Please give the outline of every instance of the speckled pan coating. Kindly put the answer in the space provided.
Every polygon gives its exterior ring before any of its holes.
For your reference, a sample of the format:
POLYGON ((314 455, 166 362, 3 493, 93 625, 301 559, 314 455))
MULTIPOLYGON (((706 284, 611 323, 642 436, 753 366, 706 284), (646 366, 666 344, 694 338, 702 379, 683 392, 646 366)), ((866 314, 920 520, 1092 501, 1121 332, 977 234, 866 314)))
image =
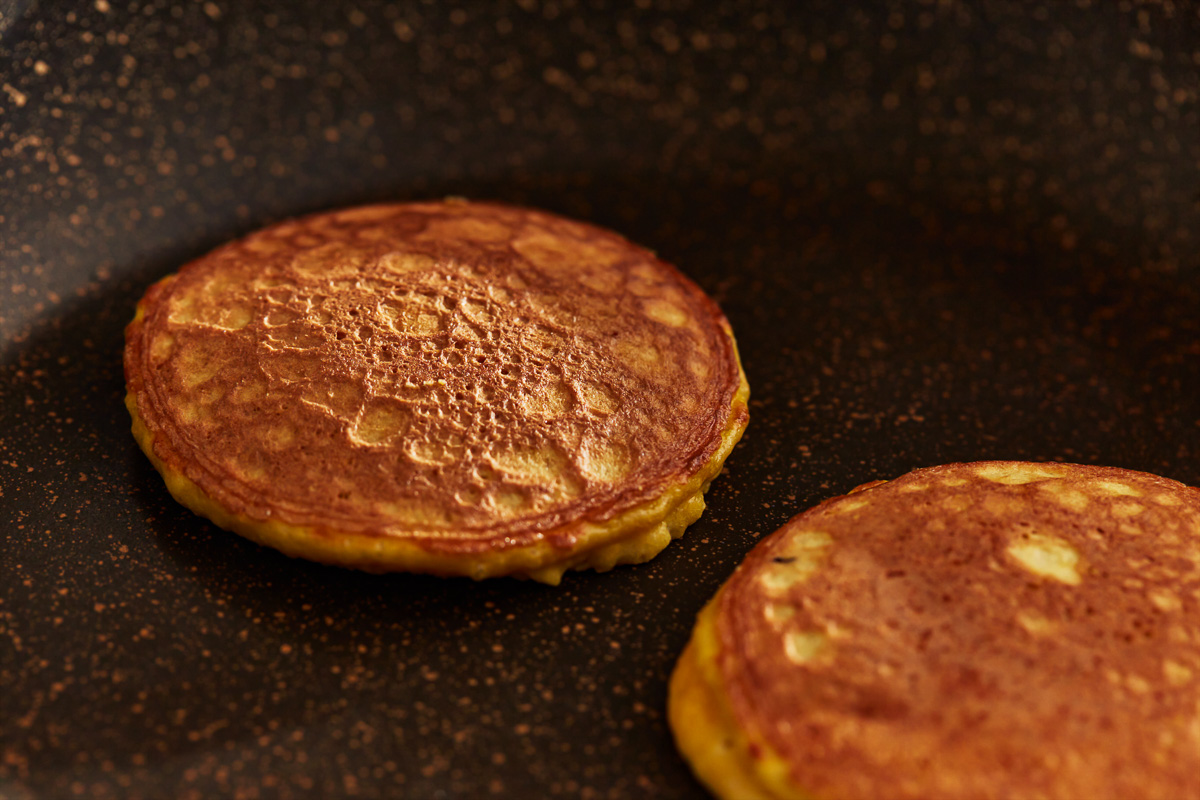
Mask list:
POLYGON ((755 543, 794 512, 872 478, 900 475, 919 465, 996 458, 1117 464, 1200 484, 1200 205, 1200 18, 1182 2, 966 0, 950 3, 733 0, 717 3, 317 1, 20 0, 0 3, 0 620, 0 793, 24 799, 515 797, 700 800, 709 797, 676 754, 663 715, 666 679, 700 608, 755 543), (175 503, 129 436, 120 359, 124 329, 147 285, 220 244, 284 218, 347 205, 450 194, 519 202, 605 225, 681 264, 730 317, 754 392, 751 424, 687 536, 641 568, 573 576, 561 586, 368 575, 290 560, 219 530, 175 503))

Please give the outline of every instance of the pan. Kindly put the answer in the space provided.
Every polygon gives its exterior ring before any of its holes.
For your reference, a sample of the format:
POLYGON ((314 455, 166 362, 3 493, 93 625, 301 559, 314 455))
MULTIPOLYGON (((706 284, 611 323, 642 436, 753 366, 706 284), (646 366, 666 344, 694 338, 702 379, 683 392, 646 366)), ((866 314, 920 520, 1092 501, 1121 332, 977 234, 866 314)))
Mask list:
POLYGON ((926 2, 878 4, 517 1, 491 4, 81 1, 8 2, 0 3, 0 790, 4 797, 705 797, 674 749, 664 718, 666 680, 698 610, 757 540, 809 505, 868 481, 950 461, 1007 458, 1113 464, 1200 485, 1200 106, 1200 15, 1191 3, 926 2), (219 530, 175 504, 129 434, 121 369, 122 331, 147 285, 222 242, 285 217, 351 204, 449 195, 532 205, 613 228, 678 265, 720 303, 737 334, 752 391, 750 428, 711 490, 706 515, 649 565, 568 575, 561 586, 369 575, 292 560, 219 530))

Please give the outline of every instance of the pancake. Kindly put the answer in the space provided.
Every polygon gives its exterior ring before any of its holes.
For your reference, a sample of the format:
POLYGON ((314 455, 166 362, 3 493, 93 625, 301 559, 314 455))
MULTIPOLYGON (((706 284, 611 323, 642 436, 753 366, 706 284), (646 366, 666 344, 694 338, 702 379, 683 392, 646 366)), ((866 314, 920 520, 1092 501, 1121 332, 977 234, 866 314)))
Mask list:
POLYGON ((1200 797, 1200 490, 1160 477, 1122 469, 1079 465, 988 462, 933 467, 865 487, 807 510, 758 544, 702 612, 670 682, 669 721, 679 746, 701 781, 722 798, 923 798, 1020 798, 1067 799, 1200 797))
POLYGON ((408 571, 479 578, 514 574, 556 585, 565 571, 647 561, 701 515, 705 492, 747 424, 747 388, 728 323, 715 304, 675 268, 612 232, 535 210, 452 200, 363 207, 285 222, 222 247, 150 287, 126 332, 125 371, 134 435, 178 501, 223 527, 291 555, 372 571, 408 571))

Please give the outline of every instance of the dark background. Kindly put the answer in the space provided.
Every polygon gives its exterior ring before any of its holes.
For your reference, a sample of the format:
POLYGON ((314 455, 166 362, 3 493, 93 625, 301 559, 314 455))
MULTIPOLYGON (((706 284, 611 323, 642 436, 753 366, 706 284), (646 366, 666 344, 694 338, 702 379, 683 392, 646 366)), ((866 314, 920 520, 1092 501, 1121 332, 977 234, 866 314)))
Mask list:
POLYGON ((810 504, 863 482, 942 462, 993 458, 1058 459, 1142 469, 1200 485, 1200 13, 1194 3, 1026 2, 849 3, 545 2, 494 3, 38 2, 0 3, 0 797, 704 797, 675 751, 664 721, 665 682, 697 611, 755 541, 810 504), (291 560, 216 529, 175 504, 129 434, 121 370, 122 329, 146 285, 223 241, 283 217, 348 204, 452 194, 530 204, 612 227, 676 263, 720 302, 736 331, 752 390, 751 425, 690 532, 649 565, 567 576, 562 586, 358 574, 291 560))

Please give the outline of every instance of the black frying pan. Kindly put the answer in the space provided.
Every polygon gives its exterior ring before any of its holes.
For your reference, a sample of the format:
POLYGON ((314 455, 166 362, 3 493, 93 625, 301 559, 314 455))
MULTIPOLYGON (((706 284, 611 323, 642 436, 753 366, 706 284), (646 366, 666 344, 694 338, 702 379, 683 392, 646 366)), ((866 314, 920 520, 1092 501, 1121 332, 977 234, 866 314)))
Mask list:
POLYGON ((0 543, 0 797, 277 797, 704 797, 674 749, 664 721, 665 682, 698 609, 756 540, 808 505, 861 483, 934 463, 991 458, 1058 459, 1142 469, 1200 485, 1200 17, 1194 4, 1028 3, 763 4, 544 2, 469 5, 352 3, 0 2, 0 543), (711 492, 705 517, 650 565, 568 576, 562 586, 363 575, 287 559, 213 527, 175 504, 129 434, 121 371, 122 329, 146 285, 223 241, 282 217, 346 204, 449 194, 531 204, 612 227, 676 263, 720 301, 736 331, 753 391, 751 427, 711 492))

